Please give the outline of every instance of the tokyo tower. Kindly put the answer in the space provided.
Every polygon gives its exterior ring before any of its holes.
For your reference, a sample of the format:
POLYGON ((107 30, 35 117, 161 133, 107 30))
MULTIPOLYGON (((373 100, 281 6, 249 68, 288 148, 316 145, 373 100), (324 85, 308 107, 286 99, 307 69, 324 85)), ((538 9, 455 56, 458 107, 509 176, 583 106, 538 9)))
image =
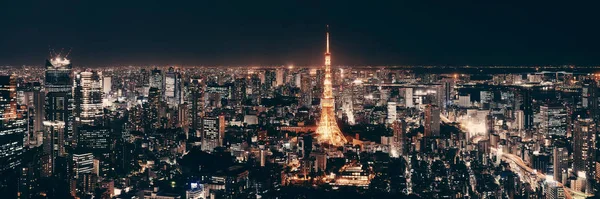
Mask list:
POLYGON ((326 42, 325 65, 325 78, 323 83, 324 87, 323 96, 321 100, 321 117, 316 131, 317 137, 318 142, 328 144, 335 146, 340 146, 344 145, 347 141, 337 124, 335 116, 334 105, 334 100, 332 88, 331 65, 331 54, 329 50, 329 32, 327 29, 326 36, 326 42))

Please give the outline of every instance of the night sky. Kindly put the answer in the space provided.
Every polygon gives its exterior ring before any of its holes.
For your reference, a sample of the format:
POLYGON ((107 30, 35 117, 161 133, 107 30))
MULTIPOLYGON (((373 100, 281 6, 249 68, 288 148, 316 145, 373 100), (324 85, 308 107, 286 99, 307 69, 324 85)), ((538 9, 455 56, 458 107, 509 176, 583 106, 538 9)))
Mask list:
POLYGON ((48 56, 49 48, 72 50, 70 57, 76 66, 137 65, 314 65, 323 63, 325 24, 331 25, 333 65, 557 65, 561 64, 600 65, 600 24, 599 3, 577 4, 566 1, 524 1, 513 4, 503 1, 488 0, 480 1, 423 1, 417 0, 376 3, 372 1, 322 1, 310 0, 252 1, 203 0, 176 3, 172 1, 129 1, 117 2, 77 0, 65 1, 0 1, 0 65, 42 65, 48 56))

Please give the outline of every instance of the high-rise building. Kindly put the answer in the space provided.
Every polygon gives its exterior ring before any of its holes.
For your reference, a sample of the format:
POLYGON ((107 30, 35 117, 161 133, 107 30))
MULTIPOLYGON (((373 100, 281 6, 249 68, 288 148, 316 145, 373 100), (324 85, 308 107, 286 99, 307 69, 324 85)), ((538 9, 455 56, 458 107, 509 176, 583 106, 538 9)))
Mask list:
POLYGON ((198 138, 202 136, 200 135, 201 129, 201 119, 204 115, 204 88, 199 79, 195 79, 190 82, 189 89, 190 94, 189 99, 190 108, 189 106, 190 114, 190 128, 189 137, 196 137, 198 138))
POLYGON ((546 183, 547 186, 545 190, 545 194, 547 199, 562 199, 566 198, 565 192, 563 187, 559 185, 557 181, 553 180, 548 180, 546 183))
POLYGON ((393 137, 392 143, 391 145, 390 156, 396 158, 397 158, 403 155, 405 146, 404 147, 405 131, 405 125, 403 121, 402 121, 397 120, 392 123, 393 137))
POLYGON ((540 111, 537 117, 540 123, 538 132, 547 137, 550 136, 566 136, 567 126, 567 111, 565 107, 559 104, 553 104, 549 105, 544 105, 540 106, 540 111))
POLYGON ((26 130, 27 120, 18 112, 16 88, 16 81, 14 77, 10 76, 0 76, 0 174, 7 170, 13 169, 22 163, 22 155, 24 151, 24 139, 26 130))
POLYGON ((149 82, 151 88, 156 88, 162 92, 163 88, 163 76, 162 71, 155 68, 155 69, 151 71, 149 82))
POLYGON ((336 120, 334 108, 335 106, 335 102, 333 94, 332 82, 331 67, 331 54, 329 50, 329 31, 326 32, 327 37, 325 59, 325 79, 323 82, 323 96, 321 100, 321 117, 316 132, 318 136, 318 142, 330 144, 336 146, 340 146, 346 143, 347 141, 339 128, 336 120))
POLYGON ((221 115, 217 117, 208 117, 202 118, 202 144, 201 149, 204 151, 211 152, 217 147, 222 146, 223 142, 224 135, 225 129, 225 122, 224 117, 225 116, 221 115))
MULTIPOLYGON (((33 112, 29 114, 31 114, 33 118, 33 132, 30 132, 34 135, 32 137, 38 138, 37 134, 43 134, 44 128, 43 123, 45 115, 44 111, 45 95, 45 91, 44 91, 42 86, 38 83, 33 85, 33 112)), ((36 138, 36 146, 37 146, 41 145, 43 141, 41 140, 37 140, 36 138)))
POLYGON ((110 76, 103 76, 102 79, 102 90, 104 95, 109 95, 112 90, 112 77, 110 76))
POLYGON ((245 102, 247 94, 246 93, 247 86, 246 81, 247 80, 243 78, 239 78, 235 80, 233 84, 233 88, 231 89, 232 93, 232 97, 233 105, 240 106, 245 102))
POLYGON ((111 138, 111 129, 101 126, 84 126, 78 129, 79 132, 77 144, 77 147, 81 149, 86 149, 86 151, 96 151, 105 152, 109 150, 112 143, 111 138))
POLYGON ((387 106, 387 123, 391 124, 392 123, 397 120, 397 113, 396 109, 397 107, 396 102, 388 102, 387 106))
POLYGON ((534 115, 533 104, 532 90, 528 88, 523 88, 520 92, 522 103, 521 102, 522 106, 521 109, 523 110, 524 114, 524 126, 526 130, 533 128, 534 115))
POLYGON ((161 102, 162 102, 161 98, 160 89, 159 89, 155 87, 151 87, 149 91, 148 100, 148 102, 144 105, 145 107, 145 112, 144 110, 145 118, 145 130, 147 131, 153 128, 159 128, 160 126, 160 122, 161 114, 160 116, 161 102))
POLYGON ((45 106, 45 121, 56 122, 63 122, 65 140, 65 144, 70 144, 74 137, 72 129, 74 118, 72 113, 73 111, 73 106, 72 89, 73 80, 72 75, 72 65, 69 59, 58 57, 46 61, 45 86, 46 93, 45 106))
POLYGON ((566 147, 560 147, 558 146, 553 149, 553 170, 554 174, 553 175, 555 180, 559 182, 566 182, 566 179, 563 179, 563 174, 567 174, 568 173, 568 169, 569 155, 566 147))
POLYGON ((585 183, 592 185, 591 181, 595 180, 595 162, 596 158, 595 153, 595 145, 596 140, 595 136, 596 130, 596 125, 594 121, 590 118, 578 118, 575 122, 574 128, 573 139, 573 173, 584 172, 587 176, 584 177, 591 183, 585 183))
POLYGON ((92 153, 86 152, 76 152, 72 154, 73 172, 75 178, 79 178, 81 174, 91 174, 94 166, 94 156, 92 153))
POLYGON ((514 114, 515 114, 515 122, 516 126, 515 129, 519 131, 519 132, 523 130, 524 130, 525 123, 525 119, 524 112, 523 110, 516 110, 514 114))
POLYGON ((405 107, 410 108, 414 107, 413 90, 413 88, 405 88, 404 91, 404 93, 405 107))
POLYGON ((285 77, 287 72, 286 69, 282 68, 278 69, 277 68, 276 73, 275 82, 276 86, 281 86, 285 84, 285 77))
POLYGON ((594 134, 596 127, 592 119, 590 118, 578 118, 575 122, 575 126, 573 136, 573 162, 574 160, 573 169, 574 173, 581 171, 588 171, 592 153, 594 141, 594 134))
POLYGON ((102 93, 101 74, 97 72, 93 71, 86 71, 75 74, 74 98, 75 106, 75 120, 78 126, 83 125, 101 125, 103 116, 102 93))
POLYGON ((51 176, 55 173, 56 169, 56 159, 59 157, 65 157, 65 142, 64 140, 65 122, 61 121, 44 121, 44 140, 43 144, 44 152, 47 155, 48 159, 44 162, 44 166, 46 171, 44 176, 51 176))
POLYGON ((178 72, 172 67, 171 66, 165 75, 164 92, 165 100, 166 100, 169 107, 175 107, 179 105, 180 101, 180 77, 178 72))
POLYGON ((440 135, 440 110, 438 106, 434 105, 427 105, 425 109, 424 130, 424 135, 425 137, 438 136, 440 135))

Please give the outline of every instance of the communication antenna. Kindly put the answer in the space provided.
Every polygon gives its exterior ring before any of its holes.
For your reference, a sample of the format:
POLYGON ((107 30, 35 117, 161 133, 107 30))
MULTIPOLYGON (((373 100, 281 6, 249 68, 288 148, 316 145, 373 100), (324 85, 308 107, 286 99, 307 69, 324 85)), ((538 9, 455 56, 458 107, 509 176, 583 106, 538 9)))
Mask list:
POLYGON ((64 49, 65 48, 61 48, 60 53, 57 55, 59 58, 62 53, 64 49))
POLYGON ((72 47, 71 47, 68 52, 65 56, 66 59, 70 54, 71 50, 72 52, 72 47))

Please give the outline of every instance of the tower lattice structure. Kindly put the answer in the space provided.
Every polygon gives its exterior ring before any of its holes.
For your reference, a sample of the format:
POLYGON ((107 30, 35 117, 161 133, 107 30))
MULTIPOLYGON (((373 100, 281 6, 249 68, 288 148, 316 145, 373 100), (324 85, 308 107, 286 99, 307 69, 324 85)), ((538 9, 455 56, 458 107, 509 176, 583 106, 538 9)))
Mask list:
POLYGON ((347 141, 337 124, 335 116, 334 106, 335 102, 334 101, 332 85, 331 68, 331 54, 329 50, 329 30, 326 34, 327 39, 326 43, 325 64, 325 73, 323 96, 321 100, 321 117, 316 131, 317 135, 318 142, 332 145, 337 146, 344 145, 347 141))

